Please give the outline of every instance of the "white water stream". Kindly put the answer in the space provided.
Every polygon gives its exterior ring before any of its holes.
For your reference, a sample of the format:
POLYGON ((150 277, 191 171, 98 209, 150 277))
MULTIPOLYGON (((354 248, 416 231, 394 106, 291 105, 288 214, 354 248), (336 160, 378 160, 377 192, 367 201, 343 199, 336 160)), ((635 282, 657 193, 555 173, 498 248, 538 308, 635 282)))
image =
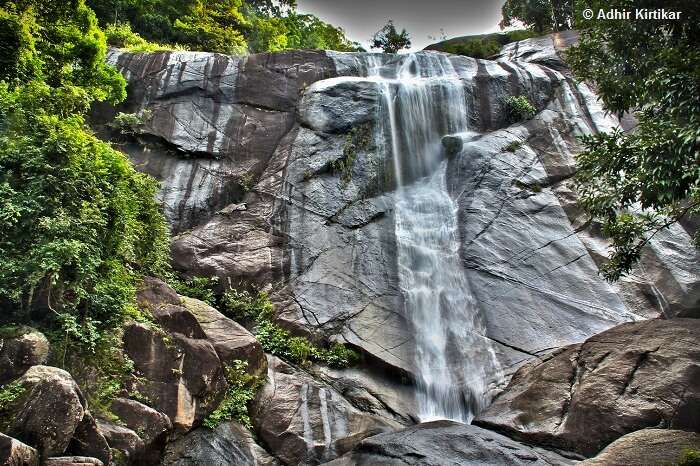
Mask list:
POLYGON ((403 294, 406 316, 413 324, 416 343, 417 404, 421 421, 449 419, 468 423, 486 403, 487 383, 497 370, 496 358, 489 340, 483 337, 485 330, 459 258, 459 237, 457 221, 457 206, 449 194, 446 183, 447 165, 441 145, 442 135, 468 132, 466 100, 463 85, 448 59, 441 54, 424 53, 402 56, 396 64, 381 66, 381 56, 368 56, 367 75, 378 82, 383 100, 379 118, 386 144, 393 160, 396 183, 395 228, 398 252, 399 284, 403 294))

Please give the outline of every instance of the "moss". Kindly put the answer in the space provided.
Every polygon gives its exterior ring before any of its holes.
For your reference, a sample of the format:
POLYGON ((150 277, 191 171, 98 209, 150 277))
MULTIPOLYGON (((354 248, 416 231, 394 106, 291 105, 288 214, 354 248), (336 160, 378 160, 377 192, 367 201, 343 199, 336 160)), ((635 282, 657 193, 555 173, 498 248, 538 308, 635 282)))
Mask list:
POLYGON ((33 329, 30 327, 23 325, 10 324, 0 327, 0 339, 10 339, 17 338, 31 332, 33 329))
POLYGON ((352 180, 352 170, 359 151, 367 149, 371 143, 372 127, 371 123, 365 123, 352 128, 346 136, 343 148, 343 152, 342 156, 331 163, 331 169, 334 174, 340 173, 341 184, 345 186, 352 180))
POLYGON ((512 184, 520 189, 525 190, 531 191, 532 192, 537 193, 541 192, 543 188, 542 187, 539 183, 533 183, 531 184, 525 183, 519 180, 514 180, 512 184))

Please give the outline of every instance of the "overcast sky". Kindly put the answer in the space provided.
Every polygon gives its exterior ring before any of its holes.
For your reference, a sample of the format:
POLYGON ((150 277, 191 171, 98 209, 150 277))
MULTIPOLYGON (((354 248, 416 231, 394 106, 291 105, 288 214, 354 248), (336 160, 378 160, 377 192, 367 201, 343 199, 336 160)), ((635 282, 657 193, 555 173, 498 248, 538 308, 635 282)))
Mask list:
POLYGON ((350 39, 361 43, 367 49, 370 37, 385 24, 387 20, 392 19, 398 28, 406 28, 410 35, 412 43, 412 50, 420 50, 434 41, 427 36, 441 37, 441 27, 448 38, 465 35, 488 33, 498 31, 498 24, 501 18, 500 9, 505 0, 297 0, 298 10, 305 13, 313 13, 325 21, 343 28, 350 39))

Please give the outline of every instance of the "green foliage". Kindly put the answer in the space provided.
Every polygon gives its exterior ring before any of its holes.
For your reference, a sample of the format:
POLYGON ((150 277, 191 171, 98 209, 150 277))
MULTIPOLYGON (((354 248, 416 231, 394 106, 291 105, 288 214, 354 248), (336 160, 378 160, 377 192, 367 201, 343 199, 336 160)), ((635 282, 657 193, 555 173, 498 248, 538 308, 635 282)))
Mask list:
POLYGON ((106 26, 105 33, 107 44, 113 47, 126 49, 132 52, 153 52, 172 49, 173 47, 163 45, 153 42, 148 41, 132 30, 130 23, 121 23, 117 24, 110 24, 106 26))
POLYGON ((461 43, 453 44, 446 44, 443 48, 445 52, 481 59, 487 58, 500 52, 502 46, 498 41, 488 38, 483 38, 481 39, 472 39, 461 43))
POLYGON ((513 140, 515 141, 512 141, 503 148, 504 151, 511 152, 515 152, 520 148, 522 147, 523 143, 524 142, 517 140, 513 140))
POLYGON ((7 412, 19 398, 23 395, 26 390, 24 386, 18 381, 15 381, 8 384, 0 386, 0 413, 1 417, 5 417, 7 412))
POLYGON ((272 321, 273 307, 266 293, 262 292, 253 293, 246 291, 231 289, 226 292, 220 300, 221 308, 226 315, 239 320, 252 320, 256 322, 255 335, 265 351, 297 364, 305 365, 312 361, 339 368, 347 367, 358 361, 359 356, 355 351, 335 342, 329 349, 320 348, 313 344, 307 338, 295 336, 272 321))
POLYGON ((526 96, 510 96, 503 99, 503 108, 506 113, 506 119, 510 124, 532 118, 536 113, 536 109, 534 106, 526 96))
POLYGON ((411 47, 411 43, 409 33, 404 29, 398 32, 392 20, 389 20, 383 28, 375 33, 372 39, 372 48, 382 49, 384 53, 396 53, 403 49, 407 49, 411 47))
POLYGON ((26 389, 18 380, 13 382, 0 386, 0 430, 5 432, 9 425, 12 420, 11 411, 26 391, 26 389))
POLYGON ((218 277, 192 277, 181 280, 172 280, 170 284, 179 294, 200 300, 212 306, 216 304, 215 290, 218 285, 218 277))
POLYGON ((267 293, 263 292, 252 293, 245 290, 230 289, 221 297, 220 304, 224 314, 236 320, 253 320, 270 319, 273 311, 273 307, 268 297, 267 293))
POLYGON ((123 134, 130 135, 141 134, 144 125, 151 117, 151 112, 147 108, 137 113, 128 113, 119 112, 118 114, 110 124, 114 128, 119 130, 123 134))
POLYGON ((700 452, 696 450, 685 450, 676 466, 700 466, 700 452))
POLYGON ((260 379, 249 374, 246 371, 248 364, 246 361, 234 360, 231 365, 224 365, 225 375, 228 386, 224 398, 218 407, 204 420, 203 425, 208 428, 213 429, 224 422, 231 421, 235 421, 250 429, 253 427, 248 412, 248 406, 251 400, 253 400, 258 390, 262 383, 260 379))
POLYGON ((312 361, 328 365, 337 368, 345 368, 359 361, 359 355, 353 350, 339 343, 335 343, 328 349, 320 348, 314 345, 305 338, 301 337, 292 337, 290 333, 269 320, 263 320, 258 323, 255 335, 265 351, 297 364, 306 365, 312 361))
POLYGON ((574 0, 506 0, 502 8, 502 20, 500 24, 501 28, 512 26, 515 22, 519 22, 533 29, 537 32, 541 33, 552 30, 557 31, 571 29, 574 24, 574 0))
POLYGON ((170 47, 157 44, 178 44, 189 49, 232 54, 241 54, 249 52, 272 52, 290 49, 328 49, 344 51, 357 50, 357 45, 349 42, 342 30, 324 22, 312 15, 296 14, 294 1, 274 2, 267 0, 166 0, 88 0, 88 4, 94 9, 98 17, 107 30, 110 45, 127 48, 135 51, 151 51, 170 47))
MULTIPOLYGON (((601 222, 605 233, 612 238, 611 260, 601 269, 606 279, 615 280, 627 273, 639 259, 642 249, 652 236, 685 216, 700 213, 700 99, 700 27, 695 19, 700 6, 697 2, 674 0, 663 5, 668 11, 684 11, 679 20, 644 20, 614 21, 580 19, 583 30, 579 44, 567 51, 567 60, 578 78, 594 81, 605 107, 616 114, 634 110, 638 123, 636 130, 627 134, 619 131, 582 138, 584 150, 577 158, 577 181, 582 204, 589 214, 601 222)), ((593 1, 576 5, 579 10, 585 6, 594 9, 624 8, 630 3, 622 0, 609 1, 593 1)), ((655 3, 649 0, 636 4, 637 8, 654 7, 655 3)), ((696 244, 700 244, 700 236, 695 235, 696 244)))

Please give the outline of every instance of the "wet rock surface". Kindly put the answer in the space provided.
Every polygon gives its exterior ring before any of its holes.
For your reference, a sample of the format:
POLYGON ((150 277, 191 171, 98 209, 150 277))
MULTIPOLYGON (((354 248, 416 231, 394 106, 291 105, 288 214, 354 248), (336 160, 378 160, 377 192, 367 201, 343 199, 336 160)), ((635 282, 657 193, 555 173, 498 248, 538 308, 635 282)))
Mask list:
POLYGON ((575 463, 556 454, 524 445, 499 434, 474 426, 448 421, 436 421, 414 426, 395 432, 381 434, 364 440, 357 445, 351 453, 325 464, 329 466, 371 466, 378 465, 389 466, 400 465, 435 466, 442 465, 479 466, 554 465, 567 465, 575 463))
POLYGON ((516 438, 592 456, 621 436, 647 427, 659 427, 700 431, 700 351, 697 346, 700 319, 673 319, 626 323, 594 336, 582 343, 558 350, 519 369, 504 392, 476 419, 475 424, 505 433, 516 438))

